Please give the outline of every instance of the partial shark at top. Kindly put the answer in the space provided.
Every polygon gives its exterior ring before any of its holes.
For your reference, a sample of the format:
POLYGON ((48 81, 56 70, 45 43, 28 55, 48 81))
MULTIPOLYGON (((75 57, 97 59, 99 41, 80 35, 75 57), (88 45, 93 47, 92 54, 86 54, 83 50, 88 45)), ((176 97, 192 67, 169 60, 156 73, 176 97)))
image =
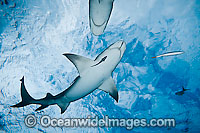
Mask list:
POLYGON ((92 60, 88 58, 73 54, 64 54, 75 66, 79 72, 79 76, 75 79, 71 86, 62 92, 54 96, 52 94, 48 93, 47 93, 46 97, 45 97, 41 99, 35 99, 29 95, 29 94, 26 89, 24 82, 24 76, 21 80, 21 94, 22 100, 19 104, 14 105, 10 107, 22 107, 31 104, 40 104, 41 106, 35 111, 40 110, 41 110, 51 105, 57 104, 61 109, 61 113, 64 113, 71 101, 72 102, 82 98, 91 93, 97 88, 104 91, 108 93, 118 102, 118 92, 115 84, 114 81, 111 76, 112 73, 120 61, 125 51, 126 47, 126 43, 123 41, 117 41, 97 56, 95 60, 92 60))
POLYGON ((89 0, 89 20, 91 32, 95 35, 101 35, 104 31, 106 27, 110 17, 112 11, 113 5, 114 0, 89 0))

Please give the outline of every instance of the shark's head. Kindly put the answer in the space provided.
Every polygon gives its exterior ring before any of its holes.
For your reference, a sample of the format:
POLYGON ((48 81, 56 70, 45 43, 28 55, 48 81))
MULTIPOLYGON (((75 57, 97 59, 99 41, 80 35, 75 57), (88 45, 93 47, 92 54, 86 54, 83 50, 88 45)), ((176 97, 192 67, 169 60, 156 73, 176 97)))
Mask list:
POLYGON ((97 57, 95 60, 95 64, 91 67, 99 66, 100 67, 104 67, 109 70, 113 71, 120 61, 126 49, 126 43, 123 41, 121 40, 116 42, 111 45, 106 49, 99 55, 97 57))

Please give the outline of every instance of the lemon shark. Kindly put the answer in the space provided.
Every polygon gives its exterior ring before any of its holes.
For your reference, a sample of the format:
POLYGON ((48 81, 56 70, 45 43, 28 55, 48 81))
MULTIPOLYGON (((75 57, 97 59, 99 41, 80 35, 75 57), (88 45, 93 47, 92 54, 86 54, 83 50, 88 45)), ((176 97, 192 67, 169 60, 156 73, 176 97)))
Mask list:
POLYGON ((94 35, 101 35, 104 31, 108 22, 113 8, 113 4, 114 0, 89 0, 89 20, 90 28, 91 30, 94 35))
POLYGON ((22 101, 15 105, 11 106, 12 107, 22 107, 31 104, 37 104, 41 105, 40 107, 36 109, 36 111, 41 110, 51 105, 57 104, 61 109, 61 113, 64 113, 67 108, 71 102, 75 101, 84 97, 91 93, 96 89, 99 89, 104 91, 110 94, 111 98, 112 96, 118 103, 118 92, 115 84, 113 79, 112 78, 112 73, 120 61, 124 53, 126 48, 126 43, 121 40, 116 42, 111 45, 100 54, 97 56, 95 60, 92 60, 88 58, 79 55, 67 53, 62 55, 67 57, 75 66, 78 70, 79 74, 68 88, 62 92, 54 96, 52 94, 48 93, 47 92, 46 97, 45 97, 41 99, 35 99, 29 95, 29 94, 26 89, 24 82, 24 76, 21 80, 21 95, 22 101))

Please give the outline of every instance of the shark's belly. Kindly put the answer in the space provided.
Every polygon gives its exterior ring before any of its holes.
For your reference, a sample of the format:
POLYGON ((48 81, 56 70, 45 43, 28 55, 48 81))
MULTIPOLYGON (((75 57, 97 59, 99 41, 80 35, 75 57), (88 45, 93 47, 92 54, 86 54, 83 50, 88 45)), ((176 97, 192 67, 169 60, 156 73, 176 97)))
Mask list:
POLYGON ((107 21, 109 19, 110 13, 112 9, 112 0, 104 0, 99 3, 98 1, 100 0, 91 0, 90 3, 90 15, 95 23, 97 25, 101 25, 107 21))
POLYGON ((81 77, 74 83, 66 94, 67 98, 71 101, 74 101, 83 97, 89 94, 101 85, 105 79, 106 75, 104 73, 100 73, 93 71, 91 71, 87 73, 86 76, 81 77))

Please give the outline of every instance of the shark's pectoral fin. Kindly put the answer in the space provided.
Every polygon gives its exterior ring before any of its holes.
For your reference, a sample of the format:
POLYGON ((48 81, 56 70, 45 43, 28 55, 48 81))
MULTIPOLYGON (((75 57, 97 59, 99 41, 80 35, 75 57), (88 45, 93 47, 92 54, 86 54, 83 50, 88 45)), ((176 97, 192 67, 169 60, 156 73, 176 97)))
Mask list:
POLYGON ((74 64, 78 71, 80 75, 81 76, 85 69, 89 67, 90 65, 94 63, 94 61, 85 57, 79 55, 71 54, 65 53, 67 54, 62 54, 65 56, 74 64))
POLYGON ((63 102, 61 103, 57 103, 58 107, 59 106, 61 110, 61 114, 63 114, 69 105, 71 103, 63 102))
POLYGON ((108 93, 118 102, 118 92, 115 84, 113 79, 111 78, 113 77, 110 77, 105 81, 104 82, 98 89, 100 89, 108 93))

